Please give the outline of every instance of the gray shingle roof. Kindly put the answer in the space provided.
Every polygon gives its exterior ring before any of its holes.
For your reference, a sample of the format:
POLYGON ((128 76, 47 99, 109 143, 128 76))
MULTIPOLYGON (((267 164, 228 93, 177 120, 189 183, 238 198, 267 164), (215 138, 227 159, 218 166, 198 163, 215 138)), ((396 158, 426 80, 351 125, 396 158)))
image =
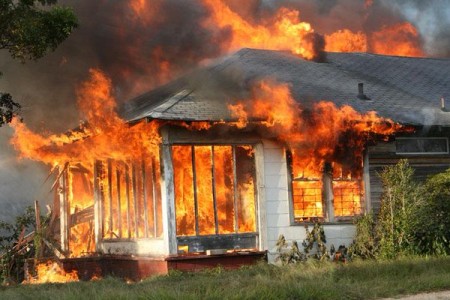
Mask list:
POLYGON ((219 60, 208 67, 202 68, 186 75, 168 84, 140 96, 126 103, 122 112, 123 117, 131 121, 147 117, 156 119, 198 121, 229 120, 230 116, 226 104, 233 98, 245 99, 252 81, 268 77, 290 84, 293 97, 305 107, 322 100, 334 102, 338 107, 347 104, 360 112, 375 111, 380 115, 405 124, 428 125, 450 125, 450 112, 443 112, 440 108, 440 97, 446 98, 450 109, 450 59, 413 58, 386 56, 363 53, 328 53, 327 63, 318 63, 301 59, 285 52, 264 50, 242 49, 234 54, 219 60), (371 100, 362 100, 357 98, 359 81, 364 83, 364 92, 371 100))

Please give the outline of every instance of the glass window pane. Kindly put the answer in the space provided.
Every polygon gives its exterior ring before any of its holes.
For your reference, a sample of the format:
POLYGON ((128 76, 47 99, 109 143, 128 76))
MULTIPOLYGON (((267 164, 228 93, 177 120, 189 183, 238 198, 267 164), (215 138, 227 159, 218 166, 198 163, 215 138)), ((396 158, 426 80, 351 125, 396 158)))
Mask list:
POLYGON ((334 208, 334 213, 335 217, 339 217, 352 216, 357 215, 361 213, 361 202, 362 196, 361 181, 333 181, 334 208))
POLYGON ((175 203, 176 213, 177 236, 195 235, 195 218, 194 199, 193 180, 192 157, 192 150, 191 146, 172 146, 172 154, 174 174, 175 203))
POLYGON ((194 146, 195 156, 195 165, 196 187, 198 211, 198 219, 199 233, 200 235, 215 234, 215 227, 214 206, 212 182, 212 146, 194 146))
POLYGON ((300 222, 307 221, 311 221, 312 218, 323 218, 322 181, 302 181, 300 180, 292 182, 293 205, 294 211, 294 219, 300 222))
POLYGON ((233 162, 233 154, 231 146, 214 146, 214 171, 215 187, 218 222, 218 232, 221 234, 235 232, 234 194, 234 185, 233 162))
POLYGON ((254 152, 253 148, 250 146, 235 146, 236 166, 237 195, 238 221, 238 232, 256 232, 256 213, 255 190, 255 175, 254 152))

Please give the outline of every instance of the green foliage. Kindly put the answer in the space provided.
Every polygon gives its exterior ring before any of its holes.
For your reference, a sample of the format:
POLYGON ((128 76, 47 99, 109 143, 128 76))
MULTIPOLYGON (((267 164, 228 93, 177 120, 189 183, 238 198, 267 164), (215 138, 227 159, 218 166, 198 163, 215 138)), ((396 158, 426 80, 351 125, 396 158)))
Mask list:
POLYGON ((401 160, 397 165, 388 167, 380 174, 384 190, 382 195, 380 212, 376 221, 372 215, 366 215, 356 220, 356 236, 353 244, 349 247, 351 256, 363 258, 390 259, 405 255, 417 254, 422 255, 450 255, 450 170, 429 178, 424 185, 419 184, 413 180, 414 172, 406 160, 401 160))
POLYGON ((391 261, 359 261, 346 264, 338 264, 313 260, 300 264, 295 264, 279 267, 265 263, 235 270, 226 270, 218 274, 208 272, 172 273, 168 276, 156 276, 137 283, 127 283, 122 280, 109 277, 98 281, 61 284, 21 285, 10 287, 0 287, 0 298, 5 299, 71 299, 377 299, 421 292, 445 290, 450 289, 450 257, 432 258, 411 258, 391 261))
POLYGON ((17 116, 21 108, 21 105, 13 101, 13 100, 10 94, 0 94, 0 127, 3 125, 12 121, 13 117, 17 116))
POLYGON ((0 220, 0 279, 4 282, 21 282, 23 279, 23 267, 25 259, 33 257, 34 253, 33 244, 28 244, 21 247, 17 247, 17 244, 20 238, 23 238, 26 233, 28 233, 34 229, 35 219, 35 213, 33 207, 28 207, 23 215, 16 217, 15 223, 8 223, 0 220))
MULTIPOLYGON (((78 25, 78 21, 72 9, 56 5, 57 0, 0 0, 0 50, 7 50, 13 58, 19 59, 23 62, 26 60, 34 60, 40 58, 50 51, 54 51, 60 43, 64 41, 78 25)), ((12 118, 17 115, 20 109, 20 105, 12 100, 11 95, 4 93, 0 93, 0 127, 6 123, 11 122, 12 118)))
POLYGON ((376 258, 378 251, 378 244, 376 240, 376 229, 375 227, 376 223, 373 214, 366 214, 359 217, 355 220, 356 231, 355 238, 353 242, 349 247, 349 253, 352 258, 357 257, 363 259, 372 259, 376 258))
POLYGON ((414 238, 415 252, 419 254, 436 255, 450 255, 450 169, 445 172, 436 175, 429 178, 426 182, 424 191, 425 199, 411 219, 412 223, 411 226, 414 233, 414 238))
POLYGON ((9 51, 13 57, 22 60, 39 58, 49 51, 55 50, 58 45, 68 37, 73 30, 78 25, 76 16, 70 8, 54 5, 58 2, 55 0, 0 0, 0 49, 5 49, 9 51))
POLYGON ((380 175, 383 186, 383 191, 380 212, 377 223, 377 237, 379 240, 379 255, 383 258, 393 258, 403 254, 407 254, 411 251, 411 247, 414 233, 412 232, 411 221, 421 203, 422 187, 417 183, 413 179, 414 170, 409 165, 407 160, 400 160, 396 165, 387 167, 380 175))

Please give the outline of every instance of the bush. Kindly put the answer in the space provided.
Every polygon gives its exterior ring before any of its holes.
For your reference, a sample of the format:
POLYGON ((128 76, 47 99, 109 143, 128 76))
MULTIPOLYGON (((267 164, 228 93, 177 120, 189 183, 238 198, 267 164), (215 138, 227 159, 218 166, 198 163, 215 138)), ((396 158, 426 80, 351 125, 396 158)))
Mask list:
POLYGON ((373 214, 366 214, 359 217, 355 220, 356 230, 355 238, 353 242, 349 247, 349 253, 352 258, 356 257, 364 259, 372 259, 376 258, 378 251, 378 244, 376 240, 376 224, 375 219, 373 214))
POLYGON ((383 191, 380 212, 377 218, 369 214, 356 219, 356 237, 349 249, 350 257, 371 258, 395 258, 399 256, 412 254, 427 255, 450 255, 450 169, 443 173, 432 176, 422 185, 413 180, 414 171, 405 160, 401 160, 397 165, 386 167, 380 175, 383 185, 383 191))
POLYGON ((414 239, 415 252, 419 254, 434 255, 450 255, 450 169, 445 172, 430 177, 426 182, 424 190, 425 199, 411 220, 412 230, 415 232, 414 239))
POLYGON ((413 248, 414 233, 411 221, 417 215, 417 211, 422 203, 422 186, 413 180, 414 171, 409 165, 407 160, 401 160, 394 166, 390 166, 384 169, 380 175, 383 186, 383 192, 381 200, 381 207, 376 226, 376 239, 378 243, 378 255, 383 258, 394 258, 400 255, 410 253, 413 248))

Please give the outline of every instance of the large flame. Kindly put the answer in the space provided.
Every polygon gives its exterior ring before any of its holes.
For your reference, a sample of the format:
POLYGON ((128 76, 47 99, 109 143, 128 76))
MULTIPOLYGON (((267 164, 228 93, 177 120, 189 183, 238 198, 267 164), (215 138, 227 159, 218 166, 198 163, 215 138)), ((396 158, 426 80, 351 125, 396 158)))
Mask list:
POLYGON ((23 283, 32 284, 55 283, 62 283, 79 281, 78 275, 76 271, 66 272, 61 268, 57 262, 47 262, 45 263, 41 263, 36 266, 36 277, 31 277, 23 283))
POLYGON ((280 8, 273 19, 268 21, 264 24, 252 24, 235 12, 221 0, 202 0, 211 10, 211 18, 205 26, 218 26, 222 28, 227 27, 232 31, 232 40, 228 46, 228 50, 235 50, 244 47, 278 50, 289 50, 293 53, 307 59, 313 59, 318 55, 313 36, 314 31, 309 23, 300 21, 300 11, 284 8, 280 8))
POLYGON ((326 45, 325 50, 332 52, 370 52, 378 54, 403 56, 420 57, 425 56, 420 46, 418 33, 416 29, 412 24, 405 22, 389 26, 384 26, 379 30, 366 35, 360 31, 356 32, 353 32, 347 29, 339 30, 329 35, 325 36, 326 45))
POLYGON ((322 179, 328 163, 332 169, 333 185, 335 200, 334 216, 351 216, 361 212, 361 202, 363 191, 361 184, 363 152, 368 141, 376 135, 380 138, 385 138, 403 128, 388 119, 378 117, 375 112, 360 114, 349 106, 336 107, 332 102, 319 102, 309 109, 301 108, 291 95, 289 86, 271 81, 262 81, 255 86, 251 98, 229 106, 230 111, 237 120, 235 126, 242 128, 251 123, 265 127, 271 135, 286 145, 292 154, 291 163, 293 183, 294 211, 296 216, 323 217, 322 179))
MULTIPOLYGON (((105 214, 112 212, 112 222, 105 222, 105 234, 118 234, 117 224, 129 216, 123 216, 127 210, 124 206, 128 204, 134 215, 135 210, 134 203, 126 203, 124 199, 128 199, 132 193, 137 193, 140 199, 143 193, 138 189, 131 191, 131 184, 132 172, 145 172, 137 167, 131 167, 132 162, 140 161, 144 158, 152 162, 152 170, 158 178, 159 154, 159 124, 155 122, 150 123, 142 122, 132 125, 128 124, 118 116, 115 110, 116 103, 111 93, 111 82, 101 71, 92 69, 90 73, 90 79, 82 84, 78 90, 78 105, 83 118, 87 121, 78 128, 65 134, 42 135, 32 132, 21 122, 14 120, 11 125, 15 130, 15 134, 11 141, 21 157, 43 162, 54 167, 58 166, 66 181, 63 187, 66 191, 68 211, 71 224, 68 233, 70 257, 78 257, 95 251, 93 212, 94 198, 94 180, 99 180, 99 185, 102 189, 103 196, 117 199, 120 192, 122 202, 118 204, 117 200, 104 201, 104 206, 111 205, 111 209, 105 207, 105 214), (110 168, 115 172, 100 172, 96 179, 94 175, 95 164, 96 160, 104 160, 126 162, 126 168, 114 165, 110 168), (112 185, 111 181, 120 182, 123 190, 117 190, 117 184, 112 185), (113 224, 113 228, 109 228, 108 224, 113 224), (122 213, 121 219, 117 216, 122 213)), ((133 237, 143 231, 144 224, 139 224, 137 229, 134 219, 128 222, 123 221, 123 232, 129 232, 129 237, 133 237)), ((136 204, 141 206, 139 213, 143 215, 144 211, 143 205, 140 200, 136 204)), ((148 214, 149 220, 153 215, 148 214)))
POLYGON ((42 135, 34 133, 18 120, 14 120, 11 125, 15 130, 15 134, 11 142, 19 153, 20 157, 36 160, 52 165, 67 162, 79 162, 91 164, 97 159, 110 158, 124 160, 139 158, 145 153, 156 153, 160 140, 158 132, 159 125, 154 122, 150 123, 143 122, 131 126, 119 117, 115 110, 116 106, 115 100, 111 94, 111 82, 100 70, 90 69, 90 80, 82 84, 78 90, 78 106, 86 123, 81 125, 79 130, 73 130, 65 134, 42 135))

